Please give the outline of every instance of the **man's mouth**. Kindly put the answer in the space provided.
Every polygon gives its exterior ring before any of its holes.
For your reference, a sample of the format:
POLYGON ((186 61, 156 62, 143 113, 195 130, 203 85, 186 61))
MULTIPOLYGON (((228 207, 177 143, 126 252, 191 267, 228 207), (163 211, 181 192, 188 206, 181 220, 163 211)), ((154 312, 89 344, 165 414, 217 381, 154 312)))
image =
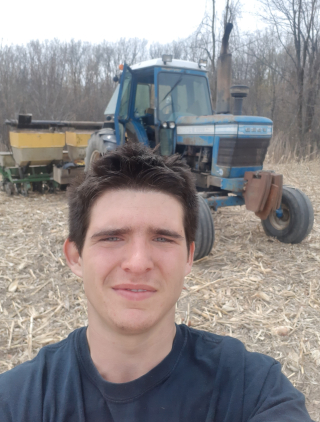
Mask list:
POLYGON ((142 300, 147 299, 151 297, 156 293, 156 289, 150 286, 144 285, 139 285, 134 288, 127 284, 121 284, 113 287, 113 290, 119 295, 123 297, 128 300, 142 300))
POLYGON ((126 290, 134 292, 145 292, 148 290, 138 289, 123 289, 126 290))

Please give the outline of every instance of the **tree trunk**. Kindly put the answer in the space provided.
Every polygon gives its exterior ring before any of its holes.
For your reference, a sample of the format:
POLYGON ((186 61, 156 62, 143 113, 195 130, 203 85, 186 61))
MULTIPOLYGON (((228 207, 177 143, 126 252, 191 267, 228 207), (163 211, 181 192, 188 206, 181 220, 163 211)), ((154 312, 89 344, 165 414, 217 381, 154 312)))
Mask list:
POLYGON ((300 148, 301 152, 303 152, 304 148, 303 117, 303 103, 304 73, 304 69, 300 68, 298 72, 298 88, 297 109, 297 121, 298 137, 298 141, 300 148))
POLYGON ((215 59, 216 53, 216 49, 215 42, 216 44, 215 35, 215 4, 216 0, 212 0, 212 19, 211 34, 212 46, 211 67, 210 84, 210 88, 212 96, 212 98, 213 106, 216 102, 217 80, 216 75, 215 59))

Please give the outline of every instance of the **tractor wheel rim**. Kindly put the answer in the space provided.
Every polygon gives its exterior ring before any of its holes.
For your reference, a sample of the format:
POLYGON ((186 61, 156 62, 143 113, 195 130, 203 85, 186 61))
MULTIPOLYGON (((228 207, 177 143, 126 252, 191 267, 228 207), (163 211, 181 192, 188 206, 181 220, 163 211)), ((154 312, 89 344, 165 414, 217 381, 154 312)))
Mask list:
POLYGON ((277 217, 276 212, 274 211, 270 214, 269 219, 270 222, 275 229, 281 231, 285 229, 289 226, 290 222, 290 213, 288 207, 287 207, 283 204, 282 203, 282 208, 283 214, 281 218, 277 217))

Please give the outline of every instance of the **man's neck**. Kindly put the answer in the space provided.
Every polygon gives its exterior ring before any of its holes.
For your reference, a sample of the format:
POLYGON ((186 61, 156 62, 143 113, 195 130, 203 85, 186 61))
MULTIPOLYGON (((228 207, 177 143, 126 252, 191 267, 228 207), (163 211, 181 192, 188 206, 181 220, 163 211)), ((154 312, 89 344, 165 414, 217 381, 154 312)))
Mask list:
POLYGON ((147 373, 156 366, 170 353, 176 332, 176 328, 173 319, 164 322, 149 332, 136 335, 121 333, 107 329, 100 324, 90 324, 90 312, 87 332, 87 336, 92 360, 101 376, 106 380, 113 383, 123 383, 132 381, 142 376, 147 373))

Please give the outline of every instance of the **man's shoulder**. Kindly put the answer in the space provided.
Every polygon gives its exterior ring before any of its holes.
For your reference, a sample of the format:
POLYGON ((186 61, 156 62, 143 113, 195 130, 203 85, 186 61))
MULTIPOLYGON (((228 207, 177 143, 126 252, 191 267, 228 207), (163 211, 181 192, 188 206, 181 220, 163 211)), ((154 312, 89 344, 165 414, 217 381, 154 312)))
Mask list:
POLYGON ((262 367, 267 371, 274 365, 279 363, 273 358, 264 354, 256 352, 251 352, 247 350, 243 342, 236 338, 229 336, 222 336, 207 331, 199 330, 189 327, 181 326, 182 330, 184 330, 189 338, 190 347, 200 357, 215 361, 219 359, 220 364, 224 364, 229 367, 234 366, 238 367, 242 366, 245 371, 253 372, 258 367, 262 367))
POLYGON ((74 339, 84 328, 80 328, 69 334, 69 336, 60 342, 48 345, 40 349, 39 353, 31 360, 23 363, 10 370, 0 374, 0 395, 12 388, 15 389, 17 385, 21 385, 24 382, 31 385, 52 371, 57 367, 61 368, 68 363, 67 362, 72 354, 74 339))
POLYGON ((245 345, 241 341, 236 338, 228 336, 224 336, 220 335, 207 331, 185 326, 186 325, 180 325, 181 329, 185 331, 190 340, 191 344, 195 346, 200 345, 204 345, 207 351, 218 349, 228 349, 237 351, 246 352, 245 345))
POLYGON ((228 336, 224 336, 220 335, 207 331, 185 326, 186 325, 181 325, 182 329, 188 332, 188 336, 189 335, 193 342, 202 342, 210 344, 215 347, 216 346, 223 346, 223 347, 227 345, 232 344, 237 347, 244 348, 244 344, 236 338, 228 336))
MULTIPOLYGON (((74 379, 78 377, 79 372, 77 354, 77 348, 81 333, 85 335, 84 328, 74 331, 65 339, 57 343, 46 346, 42 348, 34 359, 21 364, 10 370, 0 375, 0 420, 8 422, 19 421, 32 421, 43 420, 43 411, 50 412, 50 403, 54 403, 52 409, 57 409, 56 402, 62 403, 68 393, 72 398, 74 395, 74 379)), ((64 406, 57 406, 60 409, 64 406)))

